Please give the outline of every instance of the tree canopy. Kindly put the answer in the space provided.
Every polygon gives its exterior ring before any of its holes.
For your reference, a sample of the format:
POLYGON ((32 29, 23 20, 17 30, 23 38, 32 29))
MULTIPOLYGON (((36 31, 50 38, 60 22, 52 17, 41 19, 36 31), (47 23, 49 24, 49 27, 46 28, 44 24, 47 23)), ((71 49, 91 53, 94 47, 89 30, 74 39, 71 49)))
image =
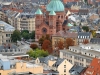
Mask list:
POLYGON ((35 31, 32 31, 30 34, 28 30, 22 30, 21 33, 22 38, 26 40, 33 39, 35 39, 35 31))
POLYGON ((58 49, 63 49, 64 48, 64 44, 63 41, 59 41, 57 44, 58 49))
POLYGON ((87 26, 83 26, 82 28, 84 31, 89 32, 89 27, 87 26))
POLYGON ((34 49, 33 50, 38 48, 38 45, 36 44, 32 44, 31 43, 30 48, 34 49))
POLYGON ((42 45, 42 49, 45 49, 43 50, 50 52, 48 53, 52 53, 52 45, 50 41, 48 40, 44 40, 42 45))
POLYGON ((21 34, 19 30, 15 30, 11 36, 11 38, 12 42, 16 42, 21 40, 21 34))
POLYGON ((74 46, 74 42, 73 39, 69 38, 67 38, 66 41, 66 47, 68 50, 69 46, 74 46))
POLYGON ((35 49, 37 50, 32 51, 34 50, 30 50, 30 51, 26 53, 30 55, 29 56, 34 58, 41 57, 45 57, 49 55, 50 54, 46 51, 39 49, 35 49))
POLYGON ((41 47, 44 41, 45 40, 49 40, 51 42, 50 36, 47 34, 46 36, 42 36, 39 40, 39 44, 41 44, 41 47))

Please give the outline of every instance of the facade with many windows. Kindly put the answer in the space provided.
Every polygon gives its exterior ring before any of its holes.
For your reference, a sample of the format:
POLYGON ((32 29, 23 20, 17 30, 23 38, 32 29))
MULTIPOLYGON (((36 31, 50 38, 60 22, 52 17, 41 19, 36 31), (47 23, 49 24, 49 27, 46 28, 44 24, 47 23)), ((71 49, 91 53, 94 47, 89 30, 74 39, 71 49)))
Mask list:
POLYGON ((8 24, 2 21, 0 21, 0 45, 2 45, 4 43, 10 43, 11 41, 11 36, 13 32, 15 29, 15 28, 8 24))
POLYGON ((84 45, 85 44, 78 46, 71 46, 70 45, 69 50, 61 50, 60 53, 60 58, 65 58, 74 65, 77 64, 77 65, 85 67, 89 65, 91 62, 93 58, 100 58, 100 49, 99 45, 95 44, 88 44, 84 45))

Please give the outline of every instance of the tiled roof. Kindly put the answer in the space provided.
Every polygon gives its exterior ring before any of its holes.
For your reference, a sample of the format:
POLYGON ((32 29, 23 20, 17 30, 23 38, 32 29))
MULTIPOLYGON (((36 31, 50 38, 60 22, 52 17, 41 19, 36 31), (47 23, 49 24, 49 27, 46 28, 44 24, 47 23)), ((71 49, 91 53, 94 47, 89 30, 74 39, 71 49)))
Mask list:
POLYGON ((98 74, 99 75, 100 73, 100 59, 94 58, 91 63, 89 67, 88 67, 84 73, 84 75, 95 75, 98 74), (91 74, 91 73, 92 73, 93 74, 91 74))

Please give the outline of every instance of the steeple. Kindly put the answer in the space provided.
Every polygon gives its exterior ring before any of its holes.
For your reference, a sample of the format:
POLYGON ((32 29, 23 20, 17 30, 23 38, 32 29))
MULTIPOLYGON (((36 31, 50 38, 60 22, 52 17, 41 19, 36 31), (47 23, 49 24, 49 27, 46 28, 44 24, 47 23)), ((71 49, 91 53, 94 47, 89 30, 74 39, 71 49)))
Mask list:
POLYGON ((34 13, 37 15, 42 15, 43 14, 41 10, 40 9, 36 9, 38 10, 34 13))

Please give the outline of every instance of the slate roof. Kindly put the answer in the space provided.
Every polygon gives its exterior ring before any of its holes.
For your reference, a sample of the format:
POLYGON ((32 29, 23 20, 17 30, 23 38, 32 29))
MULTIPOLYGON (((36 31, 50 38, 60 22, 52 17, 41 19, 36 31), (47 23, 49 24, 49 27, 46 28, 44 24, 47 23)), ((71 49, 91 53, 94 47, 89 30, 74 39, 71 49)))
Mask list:
POLYGON ((73 30, 76 30, 74 31, 81 32, 82 31, 80 27, 81 26, 74 26, 72 27, 71 26, 70 32, 72 28, 73 30))
POLYGON ((41 58, 39 58, 40 62, 43 63, 48 64, 48 60, 54 60, 55 58, 55 56, 49 55, 49 56, 41 58))
POLYGON ((85 68, 81 66, 75 65, 68 71, 73 75, 80 75, 80 74, 85 68))
POLYGON ((54 64, 53 65, 54 67, 58 67, 64 60, 65 59, 58 58, 54 64))
POLYGON ((99 43, 100 45, 100 38, 91 38, 90 42, 93 43, 99 43))
POLYGON ((69 20, 64 20, 63 24, 61 25, 67 25, 68 21, 69 20))
MULTIPOLYGON (((7 51, 9 49, 7 45, 6 48, 3 44, 1 47, 0 45, 0 50, 6 49, 7 51)), ((10 50, 17 49, 18 49, 18 47, 14 45, 11 45, 10 48, 10 50)))
POLYGON ((78 36, 89 36, 90 38, 91 33, 89 32, 80 32, 79 31, 78 36))

